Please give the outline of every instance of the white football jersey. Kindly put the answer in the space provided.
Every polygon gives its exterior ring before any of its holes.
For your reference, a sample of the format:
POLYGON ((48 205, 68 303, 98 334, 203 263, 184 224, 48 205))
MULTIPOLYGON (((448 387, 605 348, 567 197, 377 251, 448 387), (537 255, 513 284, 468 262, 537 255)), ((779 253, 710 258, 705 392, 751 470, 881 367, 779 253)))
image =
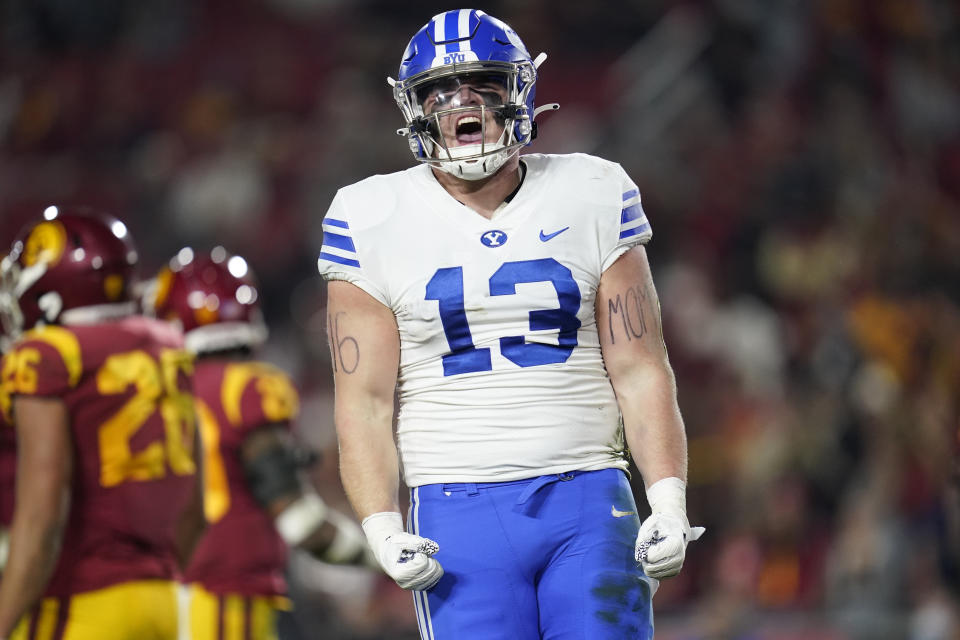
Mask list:
POLYGON ((652 231, 640 204, 638 189, 618 164, 583 154, 557 155, 528 154, 521 157, 528 170, 520 190, 489 219, 464 206, 441 187, 426 164, 388 175, 377 175, 339 190, 325 217, 323 245, 318 264, 324 278, 350 281, 390 308, 396 316, 401 344, 398 390, 400 402, 397 436, 405 482, 411 487, 440 482, 499 482, 567 471, 627 467, 620 414, 601 356, 594 305, 601 274, 627 249, 650 238, 652 231))

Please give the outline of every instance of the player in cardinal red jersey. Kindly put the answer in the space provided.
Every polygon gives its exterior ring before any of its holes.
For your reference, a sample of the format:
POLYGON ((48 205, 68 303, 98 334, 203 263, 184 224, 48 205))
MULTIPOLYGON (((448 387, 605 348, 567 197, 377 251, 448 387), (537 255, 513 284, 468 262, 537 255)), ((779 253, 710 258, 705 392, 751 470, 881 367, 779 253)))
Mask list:
POLYGON ((190 637, 194 640, 219 640, 229 629, 239 637, 260 640, 276 638, 276 609, 286 606, 284 573, 288 545, 299 546, 325 562, 373 565, 360 528, 351 520, 329 508, 307 484, 300 481, 297 471, 304 459, 289 432, 299 410, 299 396, 289 376, 275 366, 253 359, 251 351, 265 341, 267 332, 261 316, 256 284, 245 261, 218 246, 208 255, 195 256, 191 248, 184 249, 158 274, 146 303, 159 318, 171 320, 184 331, 187 350, 197 355, 193 380, 198 421, 203 441, 205 477, 204 504, 208 527, 193 556, 185 578, 190 585, 190 637))
POLYGON ((162 322, 136 315, 132 295, 137 255, 123 222, 104 215, 47 208, 43 219, 28 226, 1 268, 0 317, 16 341, 2 363, 3 392, 12 398, 10 414, 17 429, 18 467, 9 559, 0 586, 0 638, 47 640, 175 640, 177 632, 176 577, 202 521, 191 504, 199 505, 197 466, 194 459, 195 421, 189 383, 193 359, 183 350, 181 335, 162 322))

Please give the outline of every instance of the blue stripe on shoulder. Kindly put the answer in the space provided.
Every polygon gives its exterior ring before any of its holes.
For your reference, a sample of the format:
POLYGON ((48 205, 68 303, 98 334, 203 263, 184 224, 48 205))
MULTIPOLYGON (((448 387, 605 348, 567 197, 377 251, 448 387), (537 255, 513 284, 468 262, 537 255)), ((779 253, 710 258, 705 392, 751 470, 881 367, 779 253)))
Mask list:
POLYGON ((319 254, 319 258, 335 263, 355 267, 360 267, 359 261, 354 259, 344 257, 321 251, 319 254))
POLYGON ((621 224, 625 224, 645 216, 643 211, 639 204, 635 204, 623 209, 621 215, 621 224))
POLYGON ((332 226, 337 227, 348 229, 349 227, 347 222, 342 220, 329 218, 324 218, 323 223, 324 224, 332 226))
POLYGON ((649 223, 646 223, 634 228, 622 231, 621 231, 619 239, 625 239, 648 231, 650 227, 649 223))
POLYGON ((623 193, 622 200, 626 201, 640 194, 639 193, 638 189, 634 189, 623 193))
POLYGON ((333 247, 348 251, 357 252, 350 236, 343 235, 325 231, 323 234, 323 245, 333 247))

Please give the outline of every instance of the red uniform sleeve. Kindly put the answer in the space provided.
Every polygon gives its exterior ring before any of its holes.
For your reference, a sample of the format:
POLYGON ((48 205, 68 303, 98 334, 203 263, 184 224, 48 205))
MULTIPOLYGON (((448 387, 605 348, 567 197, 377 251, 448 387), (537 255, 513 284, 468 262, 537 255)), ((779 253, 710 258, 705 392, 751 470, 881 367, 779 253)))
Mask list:
POLYGON ((221 394, 222 406, 231 427, 247 430, 252 430, 266 424, 290 425, 296 418, 299 412, 299 395, 289 376, 279 369, 266 363, 246 362, 228 364, 224 374, 221 394))
POLYGON ((83 372, 83 367, 80 343, 76 336, 70 330, 60 327, 50 326, 28 332, 4 358, 2 370, 4 393, 10 395, 61 396, 78 385, 83 372))

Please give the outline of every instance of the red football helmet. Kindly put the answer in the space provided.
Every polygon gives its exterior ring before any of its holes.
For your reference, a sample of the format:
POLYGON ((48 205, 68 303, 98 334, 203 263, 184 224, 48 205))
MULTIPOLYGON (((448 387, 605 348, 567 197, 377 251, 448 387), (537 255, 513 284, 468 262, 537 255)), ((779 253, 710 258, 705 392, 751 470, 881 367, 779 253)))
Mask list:
POLYGON ((145 306, 159 318, 179 323, 184 333, 186 349, 198 354, 222 351, 245 347, 253 348, 266 341, 267 329, 262 316, 255 277, 244 259, 217 246, 207 255, 196 255, 192 249, 184 248, 161 270, 146 297, 145 306))
POLYGON ((133 313, 136 308, 133 298, 138 257, 134 244, 124 223, 110 215, 85 209, 48 206, 41 219, 29 224, 21 233, 0 265, 0 315, 7 333, 14 336, 39 324, 89 324, 133 313))

